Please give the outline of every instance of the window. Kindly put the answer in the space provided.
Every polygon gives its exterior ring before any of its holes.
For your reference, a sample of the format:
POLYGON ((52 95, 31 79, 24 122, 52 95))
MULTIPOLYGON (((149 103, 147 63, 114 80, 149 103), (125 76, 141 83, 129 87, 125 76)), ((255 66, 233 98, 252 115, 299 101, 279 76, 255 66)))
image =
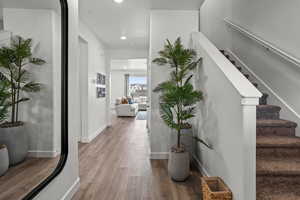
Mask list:
POLYGON ((128 92, 129 96, 133 97, 142 97, 142 96, 146 97, 147 95, 147 77, 145 76, 129 76, 128 87, 128 92))

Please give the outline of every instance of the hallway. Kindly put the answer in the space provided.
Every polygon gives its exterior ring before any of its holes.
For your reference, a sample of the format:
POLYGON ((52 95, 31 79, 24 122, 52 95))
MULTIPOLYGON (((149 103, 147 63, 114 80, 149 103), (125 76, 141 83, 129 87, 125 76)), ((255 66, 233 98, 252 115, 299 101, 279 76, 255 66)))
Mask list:
POLYGON ((110 200, 162 200, 197 200, 201 199, 200 174, 193 169, 192 174, 185 183, 175 183, 168 177, 167 170, 167 162, 161 160, 149 161, 149 148, 148 137, 146 129, 146 121, 138 120, 131 118, 118 118, 113 121, 113 126, 107 129, 90 144, 79 144, 80 175, 81 183, 80 189, 75 195, 73 200, 97 200, 101 199, 110 200))

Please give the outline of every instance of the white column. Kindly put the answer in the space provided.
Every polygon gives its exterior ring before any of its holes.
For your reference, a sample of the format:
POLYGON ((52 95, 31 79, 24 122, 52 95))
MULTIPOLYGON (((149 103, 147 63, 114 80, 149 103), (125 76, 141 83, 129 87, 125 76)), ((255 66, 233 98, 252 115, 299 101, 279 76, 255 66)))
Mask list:
POLYGON ((259 102, 259 98, 243 98, 241 104, 242 102, 243 122, 243 138, 244 146, 243 144, 244 150, 244 178, 243 176, 244 184, 244 200, 252 200, 256 199, 256 106, 257 106, 259 102))

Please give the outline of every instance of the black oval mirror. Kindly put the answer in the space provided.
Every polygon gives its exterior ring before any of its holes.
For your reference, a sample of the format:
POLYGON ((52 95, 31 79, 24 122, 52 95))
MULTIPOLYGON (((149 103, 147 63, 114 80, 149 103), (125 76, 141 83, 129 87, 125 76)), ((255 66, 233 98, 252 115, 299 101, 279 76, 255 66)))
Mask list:
POLYGON ((68 13, 67 0, 54 1, 50 0, 0 0, 0 199, 32 199, 56 177, 63 169, 67 160, 68 152, 68 110, 67 106, 68 98, 68 13))

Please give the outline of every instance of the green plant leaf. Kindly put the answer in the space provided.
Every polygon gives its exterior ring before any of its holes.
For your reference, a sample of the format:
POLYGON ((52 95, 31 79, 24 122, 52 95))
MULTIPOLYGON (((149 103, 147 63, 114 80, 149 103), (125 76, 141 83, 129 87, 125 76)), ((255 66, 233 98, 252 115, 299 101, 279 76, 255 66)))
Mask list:
POLYGON ((191 79, 192 79, 193 75, 190 75, 185 81, 184 85, 185 85, 189 84, 191 79))
POLYGON ((18 72, 18 78, 19 78, 18 82, 23 83, 25 83, 29 81, 30 79, 30 74, 27 70, 23 70, 23 68, 20 72, 19 74, 18 72))
POLYGON ((160 106, 160 115, 163 120, 167 126, 168 126, 173 129, 177 129, 179 128, 178 124, 174 121, 174 119, 172 111, 171 106, 167 104, 161 103, 160 106))
POLYGON ((30 61, 29 62, 36 65, 43 65, 47 62, 45 60, 38 58, 30 58, 30 61))
POLYGON ((0 123, 7 119, 8 113, 9 104, 8 106, 8 100, 10 97, 9 89, 9 85, 6 79, 2 78, 0 82, 0 123))
POLYGON ((18 65, 22 65, 22 61, 23 61, 28 58, 32 55, 31 50, 32 43, 32 39, 24 39, 20 36, 16 36, 12 37, 11 47, 14 52, 14 53, 16 57, 16 64, 18 65))
POLYGON ((212 149, 214 148, 203 140, 198 137, 194 136, 196 137, 193 137, 196 141, 202 144, 204 144, 207 148, 212 149))
POLYGON ((32 82, 28 82, 30 83, 26 83, 22 88, 21 86, 21 90, 27 92, 32 92, 30 93, 34 92, 37 92, 41 90, 42 85, 38 83, 32 82))

